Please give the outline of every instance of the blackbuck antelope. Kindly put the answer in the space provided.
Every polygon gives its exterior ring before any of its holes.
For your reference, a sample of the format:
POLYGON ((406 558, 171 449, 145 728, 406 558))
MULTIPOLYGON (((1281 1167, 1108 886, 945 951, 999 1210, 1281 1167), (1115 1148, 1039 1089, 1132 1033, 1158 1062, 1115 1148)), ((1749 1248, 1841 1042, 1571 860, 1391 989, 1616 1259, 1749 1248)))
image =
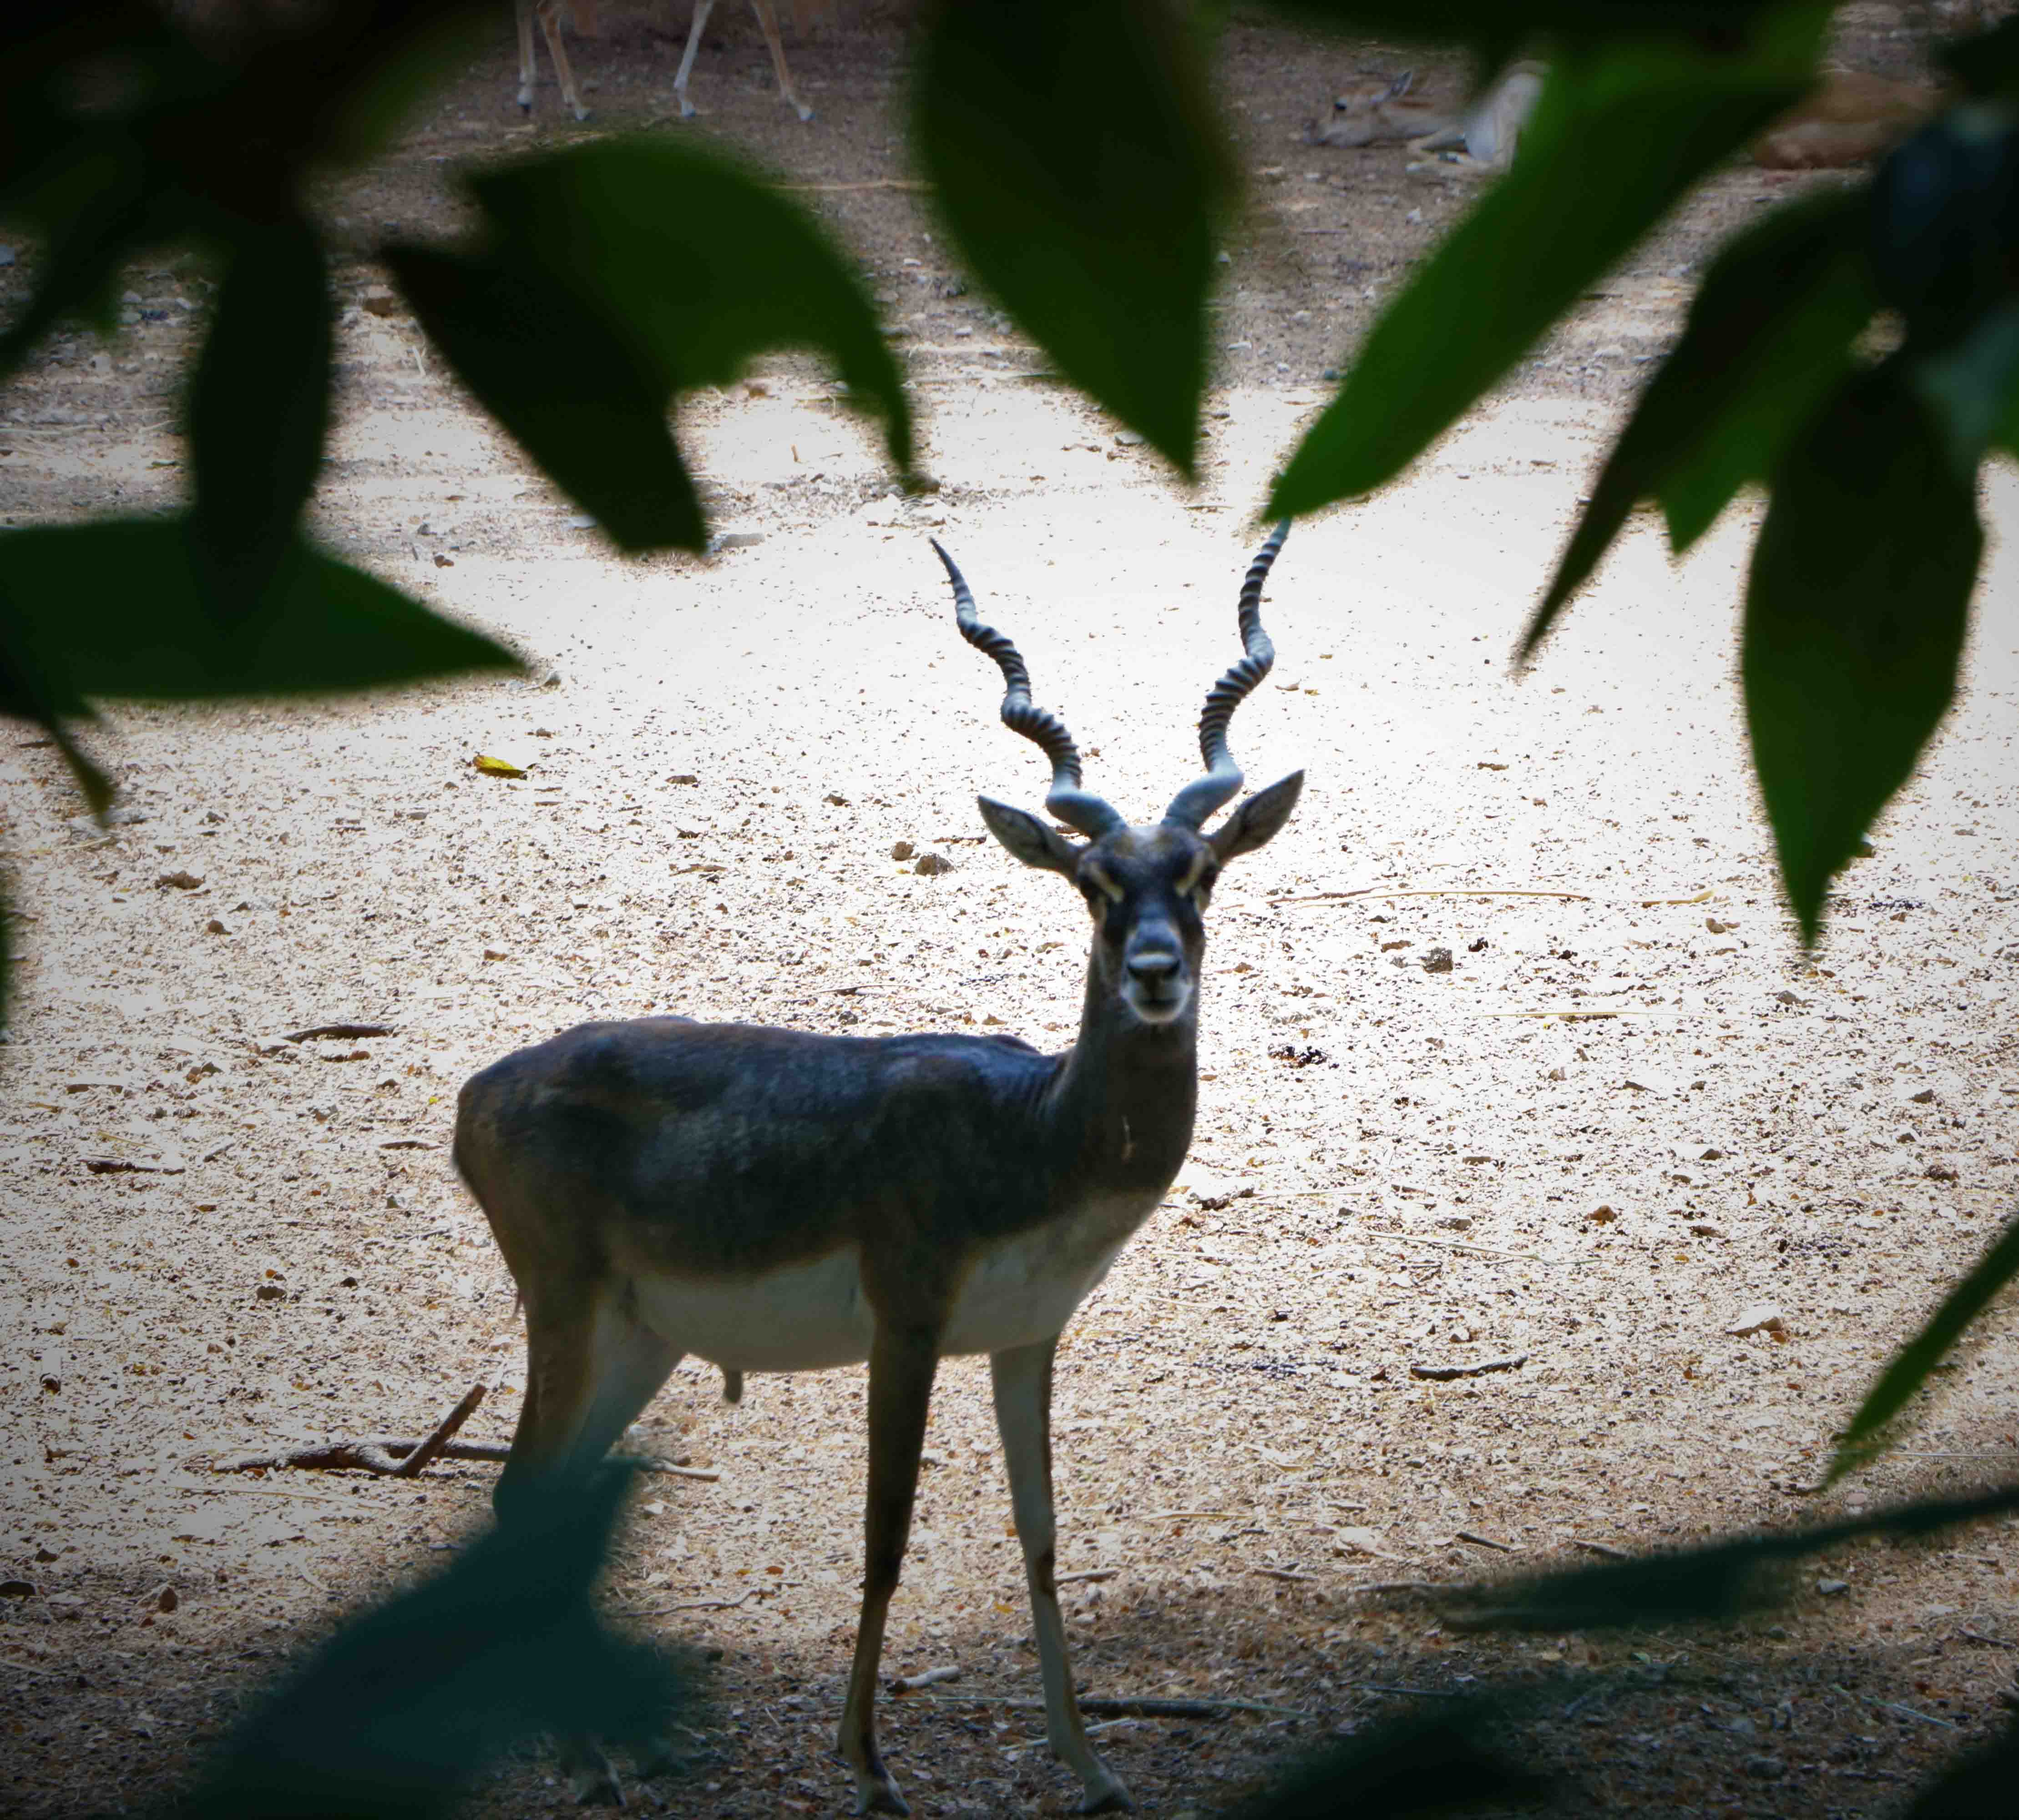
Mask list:
MULTIPOLYGON (((560 32, 559 15, 565 0, 516 0, 520 78, 517 97, 521 110, 530 115, 535 99, 535 75, 533 29, 536 17, 553 63, 564 103, 578 121, 589 118, 589 111, 580 100, 560 32)), ((786 61, 773 0, 752 0, 752 9, 764 34, 782 97, 803 122, 814 118, 814 110, 797 97, 786 61)), ((705 27, 716 0, 694 0, 691 25, 673 85, 681 118, 692 118, 696 111, 687 97, 687 83, 705 27)), ((578 22, 582 0, 575 0, 578 22)))
MULTIPOLYGON (((495 1501, 503 1522, 526 1488, 589 1471, 690 1353, 720 1367, 733 1401, 746 1374, 868 1364, 868 1467, 863 1605, 838 1743, 857 1782, 857 1811, 908 1812, 874 1737, 875 1682, 887 1614, 906 1545, 935 1370, 943 1356, 986 1353, 1034 1619, 1049 1744, 1083 1782, 1085 1812, 1127 1806, 1127 1791, 1090 1744, 1075 1701, 1056 1589, 1049 1412, 1054 1357, 1064 1326, 1166 1192, 1185 1158, 1193 1129, 1203 913, 1222 866, 1273 837, 1299 796, 1301 771, 1247 799, 1210 832, 1203 825, 1242 785, 1226 738, 1231 714, 1274 664, 1260 599, 1288 522, 1266 542, 1248 572, 1238 607, 1245 654, 1208 694, 1198 731, 1205 768, 1152 824, 1134 825, 1082 785, 1080 756, 1064 723, 1032 702, 1027 667, 1009 638, 979 622, 969 587, 942 549, 961 635, 999 665, 1006 687, 1001 719, 1041 748, 1053 767, 1046 807, 1082 842, 1024 810, 979 799, 988 828, 1024 865, 1060 873, 1083 897, 1094 924, 1081 1024, 1071 1049, 1046 1057, 1015 1038, 948 1034, 864 1039, 662 1017, 579 1026, 474 1075, 460 1093, 454 1159, 484 1209, 525 1304, 528 1350, 524 1406, 495 1501)), ((573 1744, 579 1796, 613 1799, 617 1786, 600 1750, 573 1744)))

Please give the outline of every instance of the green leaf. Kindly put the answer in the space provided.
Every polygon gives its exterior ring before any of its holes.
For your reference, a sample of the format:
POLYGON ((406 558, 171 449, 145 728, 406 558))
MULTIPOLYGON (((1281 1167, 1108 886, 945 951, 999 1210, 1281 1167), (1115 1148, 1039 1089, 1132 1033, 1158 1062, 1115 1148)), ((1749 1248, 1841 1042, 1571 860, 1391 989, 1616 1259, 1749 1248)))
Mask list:
POLYGON ((1952 1290, 1921 1331, 1895 1354, 1864 1400, 1840 1441, 1823 1482, 1831 1484, 1883 1449, 1873 1439, 1901 1409, 1966 1329, 2019 1271, 2019 1220, 2006 1228, 1966 1275, 1952 1290))
POLYGON ((622 549, 705 549, 707 534, 698 496, 667 425, 667 390, 638 350, 614 327, 543 270, 514 253, 444 254, 409 247, 384 248, 382 257, 419 321, 465 384, 553 481, 590 513, 622 549))
POLYGON ((361 689, 473 670, 517 669, 518 659, 485 636, 439 617, 379 580, 298 542, 288 547, 257 596, 236 616, 219 615, 209 584, 212 558, 188 519, 124 520, 0 535, 0 629, 13 670, 42 679, 53 699, 68 706, 88 696, 172 699, 361 689))
POLYGON ((2019 184, 2019 121, 2010 103, 1975 102, 1958 105, 1922 128, 1895 149, 1876 172, 1869 191, 1871 259, 1880 299, 1905 317, 1908 341, 1924 351, 1946 346, 1968 335, 1987 315, 2011 300, 2019 184))
POLYGON ((62 651, 55 654, 58 667, 53 669, 48 657, 36 649, 26 622, 12 610, 3 582, 0 582, 0 714, 22 718, 41 727, 58 749, 92 812, 100 814, 113 802, 114 792, 111 781, 80 747, 65 723, 67 719, 89 720, 93 712, 61 668, 62 651))
POLYGON ((221 610, 255 605, 269 567, 293 542, 295 524, 318 474, 328 419, 332 334, 326 270, 320 245, 307 223, 292 218, 241 238, 234 248, 189 397, 187 430, 196 491, 193 516, 221 610))
POLYGON ((1995 445, 2014 446, 2009 426, 2019 419, 2019 302, 1988 310, 1961 340, 1931 353, 1920 355, 1911 344, 1908 349, 1909 382, 1931 412, 1945 438, 1952 464, 1959 475, 1974 475, 1984 455, 1995 445))
POLYGON ((1815 939, 1829 880, 1850 857, 1873 819, 1901 784, 1951 701, 1983 538, 1976 517, 1974 484, 1956 473, 1942 440, 1894 361, 1850 381, 1790 447, 1773 478, 1773 499, 1756 546, 1748 588, 1741 663, 1753 752, 1789 897, 1807 942, 1815 939))
POLYGON ((2019 19, 2008 17, 1988 31, 1967 37, 1941 47, 1937 53, 1940 61, 1971 95, 2019 96, 2019 19))
POLYGON ((1727 243, 1706 274, 1680 339, 1647 386, 1609 458, 1516 655, 1519 665, 1530 662, 1561 609, 1584 584, 1637 502, 1658 495, 1667 509, 1671 545, 1680 553, 1706 529, 1743 482, 1767 477, 1787 443, 1849 370, 1849 345, 1876 307, 1861 254, 1865 216, 1858 196, 1835 191, 1780 209, 1727 243))
POLYGON ((673 394, 734 380, 756 355, 781 346, 813 346, 833 358, 856 401, 881 410, 892 462, 907 469, 912 456, 908 401, 868 301, 843 257, 804 211, 732 163, 690 146, 655 141, 600 143, 487 174, 470 186, 491 231, 477 252, 451 255, 396 247, 387 254, 404 294, 463 379, 539 463, 627 549, 704 546, 706 532, 694 493, 665 425, 673 394))
POLYGON ((1552 1793, 1552 1780, 1515 1762, 1488 1741, 1492 1728, 1506 1717, 1501 1702, 1480 1698, 1455 1702, 1435 1700, 1433 1712, 1381 1724, 1296 1764, 1236 1811, 1239 1820, 1404 1820, 1408 1816, 1449 1814, 1472 1807, 1531 1804, 1546 1800, 1552 1793))
POLYGON ((159 225, 157 197, 136 147, 122 146, 110 135, 95 155, 76 161, 74 183, 55 184, 56 198, 38 197, 20 208, 19 216, 40 230, 46 245, 26 308, 0 338, 0 383, 7 380, 34 344, 59 321, 74 314, 108 317, 106 303, 117 269, 159 225), (72 189, 85 192, 73 210, 63 207, 62 196, 72 189))
POLYGON ((1777 42, 1748 60, 1721 60, 1683 45, 1635 44, 1557 62, 1513 166, 1445 239, 1375 326, 1336 400, 1307 433, 1271 494, 1267 516, 1296 515, 1368 492, 1391 478, 1448 428, 1697 180, 1797 96, 1803 85, 1800 49, 1777 42))
POLYGON ((1785 0, 1273 0, 1271 9, 1357 37, 1394 36, 1408 42, 1548 38, 1570 43, 1615 43, 1637 38, 1742 36, 1754 27, 1763 13, 1788 9, 1785 0))
POLYGON ((449 1813, 484 1769, 518 1741, 542 1731, 651 1744, 663 1730, 682 1691, 680 1670, 665 1654, 614 1637, 597 1622, 589 1597, 620 1508, 628 1475, 608 1467, 582 1496, 515 1506, 513 1521, 484 1535, 446 1572, 349 1624, 237 1728, 178 1810, 200 1820, 415 1820, 449 1813))
POLYGON ((1214 230, 1231 192, 1227 155, 1205 102, 1196 37, 1165 0, 1122 0, 1095 6, 1063 0, 951 0, 937 9, 917 56, 912 100, 914 142, 944 217, 967 263, 1075 386, 1142 436, 1189 478, 1194 473, 1200 404, 1205 378, 1205 301, 1212 272, 1214 230))
POLYGON ((1901 1820, 2009 1820, 2014 1807, 2013 1790, 2019 1786, 2019 1719, 2014 1719, 1994 1742, 1963 1755, 1919 1790, 1901 1820))
POLYGON ((1724 1619, 1760 1608, 1776 1597, 1778 1571, 1813 1554, 1875 1535, 1915 1537, 2019 1511, 2019 1485, 1956 1498, 1921 1500, 1813 1528, 1724 1540, 1629 1561, 1522 1579, 1471 1590, 1447 1608, 1447 1624, 1474 1630, 1586 1630, 1724 1619))

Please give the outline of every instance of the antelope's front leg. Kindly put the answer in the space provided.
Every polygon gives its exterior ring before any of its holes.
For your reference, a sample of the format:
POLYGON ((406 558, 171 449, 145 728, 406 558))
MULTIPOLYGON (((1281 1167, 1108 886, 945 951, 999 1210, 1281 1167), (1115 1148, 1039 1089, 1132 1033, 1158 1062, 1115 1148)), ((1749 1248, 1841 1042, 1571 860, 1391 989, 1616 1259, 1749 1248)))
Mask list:
POLYGON ((912 1518, 922 1448, 937 1359, 936 1335, 914 1331, 896 1332, 879 1329, 872 1343, 869 1366, 869 1442, 864 1593, 861 1620, 838 1742, 839 1751, 854 1773, 857 1791, 857 1813, 911 1811, 881 1760, 875 1740, 874 1709, 876 1678, 890 1602, 897 1583, 912 1518))
POLYGON ((1080 1811, 1091 1814, 1133 1807, 1127 1789, 1091 1746, 1077 1704, 1055 1583, 1055 1535, 1049 1422, 1055 1340, 991 1355, 993 1400, 1010 1485, 1015 1525, 1023 1553, 1042 1681, 1048 1739, 1055 1754, 1081 1778, 1085 1792, 1080 1811))

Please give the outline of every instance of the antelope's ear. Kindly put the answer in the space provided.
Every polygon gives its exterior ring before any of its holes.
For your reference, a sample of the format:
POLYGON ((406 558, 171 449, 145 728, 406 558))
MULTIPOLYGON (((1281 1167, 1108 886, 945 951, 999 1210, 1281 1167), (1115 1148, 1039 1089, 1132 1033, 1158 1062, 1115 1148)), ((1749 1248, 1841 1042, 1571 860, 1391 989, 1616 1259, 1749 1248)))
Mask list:
POLYGON ((1395 78, 1390 85, 1387 93, 1387 99, 1400 98, 1408 92, 1413 83, 1414 71, 1412 68, 1405 71, 1395 78))
POLYGON ((983 796, 977 799, 982 817, 991 833, 1010 853, 1027 866, 1052 870, 1071 880, 1076 879, 1080 857, 1085 849, 1065 839, 1045 821, 1026 811, 983 796))
POLYGON ((1285 824, 1299 798, 1305 777, 1301 770, 1289 775, 1244 800, 1206 839, 1222 865, 1238 855, 1258 849, 1269 841, 1285 824))

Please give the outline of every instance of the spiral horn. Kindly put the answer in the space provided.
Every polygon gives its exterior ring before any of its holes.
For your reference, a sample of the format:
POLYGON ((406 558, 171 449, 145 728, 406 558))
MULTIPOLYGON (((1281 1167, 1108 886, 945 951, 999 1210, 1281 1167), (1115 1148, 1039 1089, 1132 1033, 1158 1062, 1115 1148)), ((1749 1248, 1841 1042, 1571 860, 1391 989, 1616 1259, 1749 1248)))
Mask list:
POLYGON ((1289 519, 1281 521, 1255 557, 1246 575, 1238 600, 1238 625, 1245 650, 1244 658, 1224 673, 1208 694, 1199 724, 1199 741, 1206 772, 1178 792, 1165 813, 1165 821, 1198 831, 1209 817, 1238 794, 1244 778, 1229 749, 1227 731, 1234 710, 1269 673, 1274 662, 1274 649, 1259 618, 1261 594, 1267 576, 1290 530, 1289 519))
POLYGON ((931 545, 945 568, 953 589, 959 630, 966 641, 994 660, 1001 669, 1006 687, 999 715, 1004 724, 1040 747, 1053 767, 1052 782, 1044 803, 1054 818, 1095 839, 1126 825, 1123 817, 1102 798, 1080 789, 1082 765, 1072 736, 1060 718, 1032 703, 1028 667, 1008 636, 979 621, 972 594, 959 568, 936 538, 931 545))

